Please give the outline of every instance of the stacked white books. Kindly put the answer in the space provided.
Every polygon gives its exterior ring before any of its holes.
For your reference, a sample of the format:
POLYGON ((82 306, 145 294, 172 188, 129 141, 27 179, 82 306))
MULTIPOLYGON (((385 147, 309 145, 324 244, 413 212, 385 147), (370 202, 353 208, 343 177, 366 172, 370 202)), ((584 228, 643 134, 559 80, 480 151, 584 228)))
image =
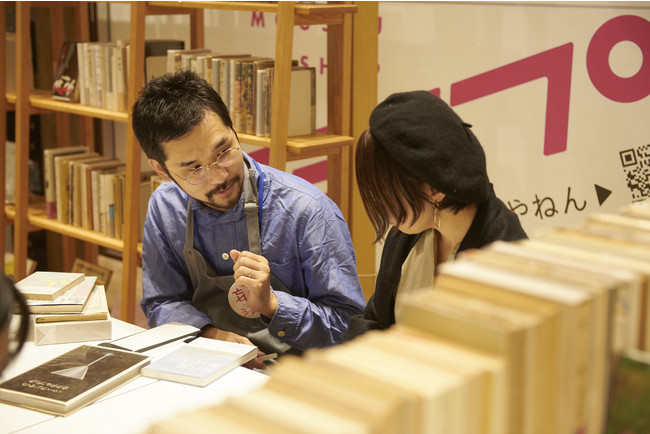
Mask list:
POLYGON ((16 283, 16 287, 26 299, 32 319, 33 331, 33 338, 36 345, 102 340, 111 339, 112 335, 112 329, 104 285, 96 285, 97 276, 87 276, 83 273, 44 271, 38 271, 16 283))

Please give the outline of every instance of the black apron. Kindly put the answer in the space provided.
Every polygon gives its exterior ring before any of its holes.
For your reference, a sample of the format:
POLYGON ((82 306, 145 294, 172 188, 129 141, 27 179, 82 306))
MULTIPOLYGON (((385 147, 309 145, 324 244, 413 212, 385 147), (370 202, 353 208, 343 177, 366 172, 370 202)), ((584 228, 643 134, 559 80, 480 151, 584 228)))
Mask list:
MULTIPOLYGON (((228 300, 228 294, 234 283, 233 275, 221 276, 209 265, 201 254, 193 247, 194 241, 193 215, 190 198, 188 202, 186 225, 186 242, 183 250, 183 254, 189 273, 194 290, 192 301, 194 306, 209 316, 214 326, 220 329, 232 332, 246 337, 261 350, 268 354, 274 352, 281 354, 290 349, 289 345, 282 342, 270 334, 267 327, 260 318, 247 318, 240 315, 233 310, 228 300)), ((249 247, 249 251, 261 255, 261 248, 258 215, 258 190, 255 181, 255 169, 247 167, 244 163, 244 208, 246 216, 249 247)), ((274 290, 289 292, 285 285, 272 275, 270 275, 271 285, 274 290)))

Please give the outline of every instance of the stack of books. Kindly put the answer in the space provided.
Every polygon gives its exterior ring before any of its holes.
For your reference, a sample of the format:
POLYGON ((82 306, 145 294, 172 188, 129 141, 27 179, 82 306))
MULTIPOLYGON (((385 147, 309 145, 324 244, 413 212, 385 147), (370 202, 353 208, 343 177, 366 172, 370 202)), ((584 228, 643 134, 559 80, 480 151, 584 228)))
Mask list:
POLYGON ((97 276, 87 276, 83 273, 43 271, 38 271, 16 283, 16 287, 26 299, 32 319, 34 344, 39 345, 112 339, 112 329, 104 285, 96 285, 97 276))
POLYGON ((370 332, 338 347, 309 350, 302 357, 284 356, 270 370, 270 380, 260 389, 228 400, 218 406, 184 414, 154 426, 151 432, 162 433, 219 426, 270 432, 330 432, 435 433, 561 433, 648 432, 647 405, 629 406, 650 396, 650 319, 650 201, 632 204, 613 214, 595 214, 574 227, 551 228, 534 235, 531 239, 508 243, 499 242, 461 254, 454 262, 444 264, 432 287, 419 289, 403 298, 396 311, 397 324, 388 330, 370 332), (634 400, 625 397, 626 392, 636 393, 634 400), (625 412, 615 410, 626 404, 625 412), (241 419, 243 411, 251 417, 241 419))

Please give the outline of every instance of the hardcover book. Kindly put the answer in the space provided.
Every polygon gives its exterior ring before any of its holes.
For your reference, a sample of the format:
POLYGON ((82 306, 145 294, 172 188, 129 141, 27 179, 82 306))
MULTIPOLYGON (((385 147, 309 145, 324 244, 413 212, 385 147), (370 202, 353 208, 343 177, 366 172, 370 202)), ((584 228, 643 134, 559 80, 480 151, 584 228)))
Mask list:
POLYGON ((85 277, 83 273, 56 272, 50 271, 38 271, 17 282, 15 285, 27 299, 48 300, 53 300, 60 295, 83 281, 85 277))
POLYGON ((204 386, 257 356, 257 348, 253 346, 199 337, 188 343, 183 343, 174 350, 153 361, 149 366, 143 368, 142 375, 148 377, 172 381, 199 386, 204 386))
POLYGON ((0 384, 0 400, 44 412, 59 415, 66 415, 89 404, 140 374, 141 368, 149 362, 149 357, 141 354, 86 345, 82 345, 37 367, 4 382, 0 384))
POLYGON ((58 313, 81 312, 85 306, 98 278, 94 276, 86 276, 83 281, 61 295, 52 300, 26 300, 31 313, 58 313))

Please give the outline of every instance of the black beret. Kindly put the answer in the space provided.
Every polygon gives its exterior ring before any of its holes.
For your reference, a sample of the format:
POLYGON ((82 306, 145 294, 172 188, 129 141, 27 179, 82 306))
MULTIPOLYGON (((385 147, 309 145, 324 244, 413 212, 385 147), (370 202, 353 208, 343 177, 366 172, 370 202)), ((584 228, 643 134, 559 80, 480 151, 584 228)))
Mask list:
POLYGON ((456 113, 440 98, 427 91, 414 91, 392 94, 382 102, 372 111, 369 122, 370 132, 374 138, 404 169, 442 193, 463 203, 481 203, 488 199, 490 190, 490 182, 487 174, 485 155, 482 147, 470 129, 471 125, 464 123, 456 113))

